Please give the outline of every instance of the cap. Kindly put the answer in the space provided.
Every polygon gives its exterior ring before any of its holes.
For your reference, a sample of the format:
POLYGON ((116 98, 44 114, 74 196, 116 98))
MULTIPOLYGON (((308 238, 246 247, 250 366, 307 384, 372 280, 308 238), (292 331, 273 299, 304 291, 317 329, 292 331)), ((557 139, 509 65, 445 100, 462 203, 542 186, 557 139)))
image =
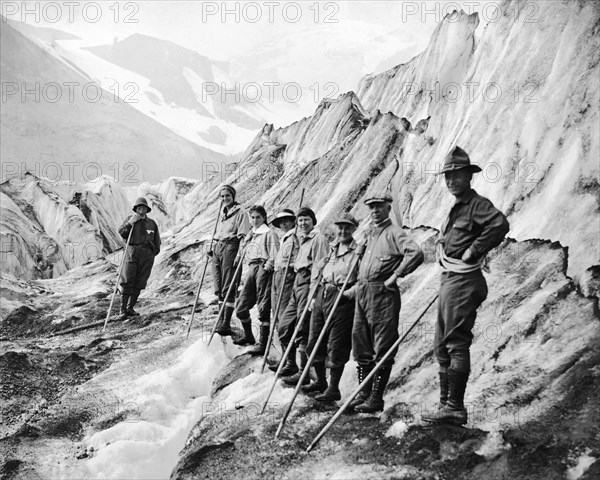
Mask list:
POLYGON ((351 225, 355 227, 358 227, 359 223, 358 222, 352 215, 348 214, 342 214, 334 223, 335 225, 339 225, 344 224, 351 225))
POLYGON ((373 203, 390 202, 390 204, 393 200, 391 196, 388 192, 384 192, 386 193, 378 194, 374 195, 368 198, 364 201, 364 204, 369 205, 373 203))

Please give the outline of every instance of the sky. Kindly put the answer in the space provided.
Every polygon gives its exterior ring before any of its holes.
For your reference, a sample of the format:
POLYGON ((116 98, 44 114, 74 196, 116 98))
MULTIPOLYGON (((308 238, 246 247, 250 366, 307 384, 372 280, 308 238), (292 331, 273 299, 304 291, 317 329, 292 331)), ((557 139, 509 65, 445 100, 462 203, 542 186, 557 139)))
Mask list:
MULTIPOLYGON (((468 13, 478 10, 482 11, 489 4, 499 4, 497 2, 401 1, 264 1, 260 2, 244 1, 118 1, 2 1, 2 14, 7 18, 39 26, 56 28, 80 36, 91 44, 104 44, 112 42, 114 38, 122 39, 133 33, 142 33, 169 40, 217 60, 227 60, 273 38, 281 38, 307 27, 328 28, 335 24, 340 28, 352 29, 354 22, 364 22, 380 26, 382 33, 401 30, 427 40, 444 15, 461 6, 468 13)), ((494 13, 493 5, 485 11, 491 17, 494 13)))

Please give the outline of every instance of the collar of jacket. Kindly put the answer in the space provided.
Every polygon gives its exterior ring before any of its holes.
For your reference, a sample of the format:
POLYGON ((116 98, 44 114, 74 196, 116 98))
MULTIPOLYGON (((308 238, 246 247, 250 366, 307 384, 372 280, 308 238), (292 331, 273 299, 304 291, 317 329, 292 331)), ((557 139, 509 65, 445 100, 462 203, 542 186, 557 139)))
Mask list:
POLYGON ((373 234, 378 234, 380 233, 392 223, 391 219, 388 217, 388 218, 378 225, 374 224, 373 225, 373 234))
POLYGON ((458 200, 459 199, 456 200, 454 205, 461 204, 469 204, 470 202, 474 197, 477 193, 474 189, 470 189, 464 196, 462 199, 458 200))
POLYGON ((340 242, 336 240, 330 244, 330 246, 335 252, 335 256, 339 257, 344 255, 355 250, 357 248, 357 244, 355 240, 353 239, 346 250, 342 253, 340 254, 339 252, 339 248, 341 244, 340 242))
POLYGON ((229 217, 233 216, 241 207, 240 203, 235 202, 234 203, 230 208, 226 207, 223 207, 223 211, 224 219, 231 218, 229 217))
POLYGON ((282 240, 284 241, 291 236, 294 236, 294 229, 291 229, 283 235, 282 240))
POLYGON ((268 233, 270 229, 268 225, 264 223, 263 224, 255 230, 253 228, 253 233, 256 235, 267 233, 268 233))
POLYGON ((315 228, 314 228, 307 234, 302 234, 302 233, 298 235, 299 238, 301 243, 303 243, 310 239, 314 238, 314 236, 318 233, 319 233, 317 229, 315 228))

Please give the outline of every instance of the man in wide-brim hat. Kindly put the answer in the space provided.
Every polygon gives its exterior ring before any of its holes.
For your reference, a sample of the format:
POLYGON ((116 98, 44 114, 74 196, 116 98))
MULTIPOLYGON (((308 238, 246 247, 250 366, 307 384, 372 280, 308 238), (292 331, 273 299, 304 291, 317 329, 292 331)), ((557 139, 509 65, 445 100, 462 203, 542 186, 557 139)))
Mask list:
POLYGON ((434 348, 439 367, 440 393, 440 404, 438 410, 421 418, 427 422, 461 424, 467 423, 467 414, 464 404, 464 396, 470 371, 470 347, 473 337, 472 331, 476 317, 476 311, 487 296, 487 285, 481 269, 485 255, 493 248, 499 245, 509 231, 509 224, 505 216, 486 198, 477 194, 471 187, 472 174, 481 171, 480 167, 472 164, 466 151, 456 146, 446 157, 442 171, 448 191, 457 198, 441 229, 437 246, 437 258, 442 270, 434 348))
POLYGON ((120 281, 122 297, 121 314, 125 316, 135 316, 139 315, 134 309, 140 293, 145 288, 153 266, 155 257, 160 251, 161 242, 158 227, 155 221, 146 216, 151 210, 146 199, 141 197, 136 200, 133 207, 134 215, 128 217, 118 231, 123 239, 128 239, 131 231, 131 237, 125 255, 120 281))

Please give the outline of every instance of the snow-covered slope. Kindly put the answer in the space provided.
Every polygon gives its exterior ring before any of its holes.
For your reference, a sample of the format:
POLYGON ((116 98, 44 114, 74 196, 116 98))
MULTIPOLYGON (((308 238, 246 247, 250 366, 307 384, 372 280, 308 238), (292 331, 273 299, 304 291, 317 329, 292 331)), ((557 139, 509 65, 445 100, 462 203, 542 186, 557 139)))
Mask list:
POLYGON ((100 89, 65 61, 57 57, 56 52, 30 40, 6 23, 2 23, 1 36, 1 67, 0 76, 6 91, 0 116, 2 132, 1 154, 3 162, 3 179, 30 171, 54 180, 89 181, 103 174, 111 175, 123 183, 157 182, 176 174, 200 178, 208 165, 220 167, 229 161, 226 157, 190 142, 123 102, 110 91, 100 89))
POLYGON ((270 102, 267 95, 257 99, 255 93, 229 76, 229 63, 214 61, 196 52, 167 41, 145 35, 135 34, 113 44, 89 47, 87 42, 56 30, 40 29, 30 25, 9 20, 9 24, 45 49, 50 54, 67 64, 98 84, 118 101, 124 103, 146 115, 191 142, 229 157, 241 153, 267 119, 282 124, 288 123, 297 117, 297 110, 282 101, 279 106, 270 102))
POLYGON ((234 83, 227 74, 228 64, 213 61, 197 53, 166 41, 143 35, 136 34, 110 45, 82 48, 80 42, 60 42, 57 52, 84 71, 105 88, 116 92, 123 101, 190 141, 219 153, 230 155, 239 153, 251 139, 254 131, 262 125, 269 111, 260 105, 254 105, 246 101, 244 95, 225 94, 224 89, 233 87, 234 83))

